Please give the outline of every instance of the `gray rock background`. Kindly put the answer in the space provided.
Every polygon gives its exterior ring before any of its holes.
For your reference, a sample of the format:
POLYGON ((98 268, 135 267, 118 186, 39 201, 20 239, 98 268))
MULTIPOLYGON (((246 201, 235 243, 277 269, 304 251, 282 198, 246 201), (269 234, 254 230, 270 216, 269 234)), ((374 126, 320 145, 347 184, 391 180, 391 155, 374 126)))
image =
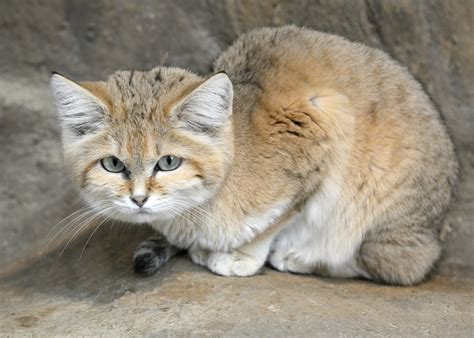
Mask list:
MULTIPOLYGON (((447 1, 443 0, 291 0, 210 0, 206 1, 184 0, 138 1, 121 0, 83 1, 78 0, 28 1, 2 0, 0 6, 0 276, 14 276, 26 288, 46 262, 38 258, 48 232, 57 222, 79 207, 78 195, 63 170, 58 127, 48 88, 49 73, 54 70, 78 80, 98 80, 119 69, 149 69, 159 64, 179 66, 203 74, 208 73, 212 60, 241 33, 256 27, 294 24, 337 34, 384 50, 409 69, 422 84, 445 119, 462 165, 461 179, 457 198, 449 217, 453 230, 439 272, 445 276, 474 276, 474 85, 474 2, 470 0, 447 1)), ((78 254, 72 264, 66 256, 63 264, 71 267, 62 273, 69 276, 61 285, 77 287, 71 276, 94 274, 96 267, 93 263, 74 270, 78 254)), ((121 239, 113 247, 101 252, 99 240, 93 251, 100 257, 91 259, 105 264, 117 254, 104 254, 122 250, 124 257, 129 257, 131 248, 121 239)), ((254 283, 279 288, 270 280, 261 278, 254 283)), ((182 261, 175 270, 196 272, 182 261)), ((395 334, 416 333, 416 320, 412 321, 414 331, 389 331, 395 334)), ((109 281, 115 269, 107 276, 102 272, 100 282, 109 281)), ((127 231, 130 238, 143 236, 140 232, 127 231)), ((460 306, 465 310, 464 323, 473 309, 460 306)), ((113 238, 106 234, 97 234, 107 242, 113 238)), ((28 317, 17 322, 28 328, 28 317)), ((126 278, 131 272, 125 271, 115 277, 126 278)), ((355 334, 374 332, 369 331, 350 331, 355 334)), ((84 239, 77 248, 70 248, 80 252, 84 239)), ((126 286, 116 286, 125 294, 126 286)), ((434 302, 445 302, 443 298, 434 298, 434 302)), ((169 330, 164 333, 190 332, 169 330)), ((54 277, 61 280, 61 271, 54 277)), ((50 281, 44 276, 41 283, 50 281)), ((326 333, 335 333, 326 327, 326 333)), ((82 276, 80 281, 88 285, 82 276)), ((466 293, 472 295, 472 288, 466 293)))

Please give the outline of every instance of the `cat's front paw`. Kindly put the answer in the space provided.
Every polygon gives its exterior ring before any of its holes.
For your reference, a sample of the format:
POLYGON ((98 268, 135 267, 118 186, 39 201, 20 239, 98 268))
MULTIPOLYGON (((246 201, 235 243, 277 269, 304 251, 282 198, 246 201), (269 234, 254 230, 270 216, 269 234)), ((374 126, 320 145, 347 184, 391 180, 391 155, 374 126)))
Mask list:
POLYGON ((136 248, 133 259, 134 261, 134 269, 136 273, 144 275, 150 275, 156 273, 158 269, 172 257, 179 250, 172 246, 164 239, 158 238, 159 239, 152 238, 154 239, 149 239, 143 242, 136 248))
POLYGON ((218 252, 212 253, 208 258, 207 267, 213 272, 220 275, 225 276, 250 276, 256 274, 263 265, 265 263, 253 257, 242 253, 238 251, 235 251, 231 253, 226 253, 218 252))
POLYGON ((303 274, 311 273, 312 269, 311 265, 305 264, 302 262, 300 262, 292 251, 284 251, 278 250, 280 251, 274 251, 270 253, 268 260, 271 266, 280 271, 283 272, 304 273, 303 274))
POLYGON ((203 266, 207 266, 208 259, 209 257, 209 251, 204 249, 197 249, 191 250, 191 248, 188 252, 191 259, 194 263, 203 266))

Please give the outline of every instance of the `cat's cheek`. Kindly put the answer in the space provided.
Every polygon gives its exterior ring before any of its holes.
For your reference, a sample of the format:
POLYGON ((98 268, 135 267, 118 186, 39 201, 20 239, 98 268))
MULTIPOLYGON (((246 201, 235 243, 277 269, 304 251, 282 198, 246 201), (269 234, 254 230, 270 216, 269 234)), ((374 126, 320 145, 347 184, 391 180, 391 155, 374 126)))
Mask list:
POLYGON ((121 174, 110 173, 105 171, 101 168, 95 168, 89 172, 85 178, 85 184, 83 190, 88 190, 101 191, 106 193, 110 196, 124 197, 129 195, 132 188, 132 182, 123 178, 121 174))
POLYGON ((152 196, 158 196, 158 200, 162 197, 169 198, 172 203, 174 201, 178 204, 183 199, 192 204, 200 204, 212 197, 213 189, 209 189, 209 187, 205 185, 201 177, 190 176, 192 177, 172 180, 161 183, 167 188, 152 190, 152 196))

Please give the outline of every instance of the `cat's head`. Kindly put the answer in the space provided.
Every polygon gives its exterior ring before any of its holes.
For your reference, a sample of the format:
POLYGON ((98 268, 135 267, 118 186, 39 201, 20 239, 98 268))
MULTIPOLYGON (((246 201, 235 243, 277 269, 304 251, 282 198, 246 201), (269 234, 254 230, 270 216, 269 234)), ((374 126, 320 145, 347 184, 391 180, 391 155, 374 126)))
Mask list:
POLYGON ((110 76, 106 82, 74 82, 58 74, 52 74, 51 85, 60 118, 65 159, 87 202, 98 212, 131 222, 139 223, 174 217, 184 210, 209 200, 220 186, 233 159, 233 145, 231 120, 233 91, 231 82, 225 73, 219 73, 206 80, 181 69, 160 67, 147 72, 117 72, 110 76))

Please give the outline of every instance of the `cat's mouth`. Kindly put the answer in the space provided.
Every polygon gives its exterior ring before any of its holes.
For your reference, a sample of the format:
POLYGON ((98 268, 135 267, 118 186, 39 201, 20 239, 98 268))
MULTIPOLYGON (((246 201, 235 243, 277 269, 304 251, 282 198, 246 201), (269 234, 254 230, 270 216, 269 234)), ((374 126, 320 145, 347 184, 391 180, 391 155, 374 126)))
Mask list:
POLYGON ((170 211, 166 204, 161 206, 156 204, 148 206, 146 205, 142 207, 135 207, 128 205, 123 205, 126 203, 116 202, 115 210, 116 216, 124 221, 128 222, 137 223, 146 223, 153 222, 159 220, 167 220, 174 217, 175 213, 170 211))
POLYGON ((154 214, 153 210, 150 208, 143 207, 141 208, 126 208, 126 213, 130 215, 150 215, 154 214))

